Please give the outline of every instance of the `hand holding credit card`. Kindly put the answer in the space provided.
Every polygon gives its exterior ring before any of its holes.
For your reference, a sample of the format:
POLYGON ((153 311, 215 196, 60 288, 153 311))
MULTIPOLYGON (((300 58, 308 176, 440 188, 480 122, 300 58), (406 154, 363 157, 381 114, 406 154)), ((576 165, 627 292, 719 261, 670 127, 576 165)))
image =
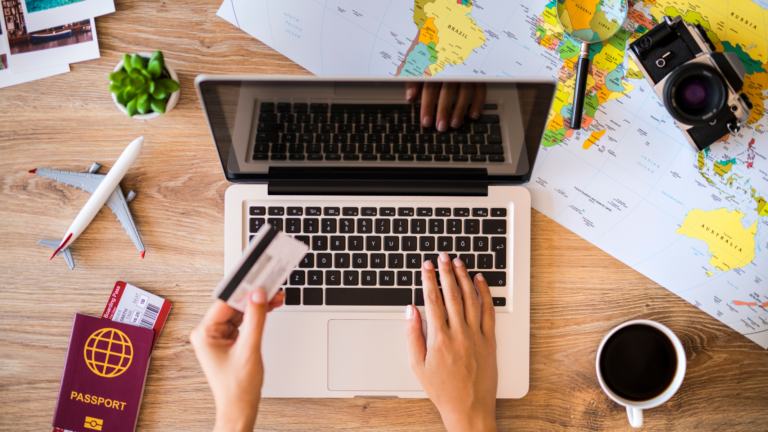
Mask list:
POLYGON ((222 300, 232 307, 242 312, 246 307, 248 295, 254 290, 260 288, 266 291, 268 301, 277 293, 280 286, 287 279, 291 272, 306 255, 308 248, 305 244, 276 229, 270 224, 265 224, 249 244, 238 261, 227 273, 213 292, 213 296, 222 300))

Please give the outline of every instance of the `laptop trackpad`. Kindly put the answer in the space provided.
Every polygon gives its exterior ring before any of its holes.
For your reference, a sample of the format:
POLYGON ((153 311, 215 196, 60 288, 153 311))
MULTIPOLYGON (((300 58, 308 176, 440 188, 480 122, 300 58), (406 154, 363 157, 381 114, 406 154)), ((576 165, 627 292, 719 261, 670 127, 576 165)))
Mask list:
POLYGON ((420 391, 421 387, 409 366, 405 337, 405 320, 328 320, 328 353, 329 357, 328 390, 359 391, 420 391))

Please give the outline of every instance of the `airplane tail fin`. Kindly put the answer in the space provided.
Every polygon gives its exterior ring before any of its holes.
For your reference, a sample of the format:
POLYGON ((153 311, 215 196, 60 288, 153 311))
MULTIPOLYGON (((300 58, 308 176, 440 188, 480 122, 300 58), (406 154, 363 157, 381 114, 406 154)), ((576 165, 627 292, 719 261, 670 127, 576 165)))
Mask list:
MULTIPOLYGON (((68 246, 62 250, 58 253, 64 255, 64 259, 72 271, 75 266, 71 252, 68 246)), ((49 248, 56 249, 59 247, 61 242, 57 240, 49 240, 43 239, 38 242, 38 244, 45 246, 49 248)))

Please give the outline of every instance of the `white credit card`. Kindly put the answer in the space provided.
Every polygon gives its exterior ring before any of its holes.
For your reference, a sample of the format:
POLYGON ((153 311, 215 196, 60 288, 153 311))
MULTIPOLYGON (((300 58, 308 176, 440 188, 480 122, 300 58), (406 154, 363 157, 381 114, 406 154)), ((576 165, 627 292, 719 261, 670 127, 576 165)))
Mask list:
POLYGON ((271 224, 265 224, 254 237, 239 259, 227 273, 213 292, 214 297, 223 300, 232 307, 240 311, 244 311, 247 305, 248 296, 255 290, 260 288, 266 291, 268 300, 273 297, 295 268, 308 252, 308 246, 284 233, 275 229, 271 224))

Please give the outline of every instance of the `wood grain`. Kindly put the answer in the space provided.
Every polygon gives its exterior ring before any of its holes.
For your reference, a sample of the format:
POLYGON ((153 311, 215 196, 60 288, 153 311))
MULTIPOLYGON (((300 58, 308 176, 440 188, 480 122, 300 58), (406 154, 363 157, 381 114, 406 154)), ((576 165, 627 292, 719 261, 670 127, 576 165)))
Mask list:
MULTIPOLYGON (((0 430, 49 431, 74 312, 100 315, 115 280, 124 280, 167 298, 175 305, 152 359, 138 426, 140 431, 211 430, 214 411, 210 392, 188 342, 188 335, 210 303, 210 292, 223 273, 223 198, 226 187, 193 85, 194 76, 201 73, 308 74, 303 68, 215 16, 221 0, 155 1, 117 1, 117 13, 96 19, 102 59, 73 65, 71 73, 0 91, 0 430), (144 151, 123 182, 124 190, 135 189, 139 195, 130 207, 148 251, 144 261, 109 211, 104 209, 72 248, 77 268, 71 272, 62 260, 47 261, 51 251, 35 244, 41 238, 60 238, 87 198, 87 194, 26 172, 35 167, 85 171, 95 159, 108 169, 128 142, 141 134, 147 138, 144 151), (181 102, 171 113, 147 123, 127 118, 114 107, 107 89, 109 73, 124 53, 161 49, 181 77, 181 102)), ((629 430, 624 409, 610 401, 598 388, 594 367, 596 348, 602 336, 613 326, 633 318, 650 318, 666 324, 682 338, 688 357, 688 373, 680 391, 668 404, 646 412, 646 430, 670 431, 707 430, 768 430, 768 360, 763 349, 541 214, 533 210, 531 361, 531 387, 525 399, 498 401, 497 415, 502 430, 604 431, 629 430)), ((358 399, 264 400, 258 422, 258 430, 445 430, 430 400, 358 399)))

